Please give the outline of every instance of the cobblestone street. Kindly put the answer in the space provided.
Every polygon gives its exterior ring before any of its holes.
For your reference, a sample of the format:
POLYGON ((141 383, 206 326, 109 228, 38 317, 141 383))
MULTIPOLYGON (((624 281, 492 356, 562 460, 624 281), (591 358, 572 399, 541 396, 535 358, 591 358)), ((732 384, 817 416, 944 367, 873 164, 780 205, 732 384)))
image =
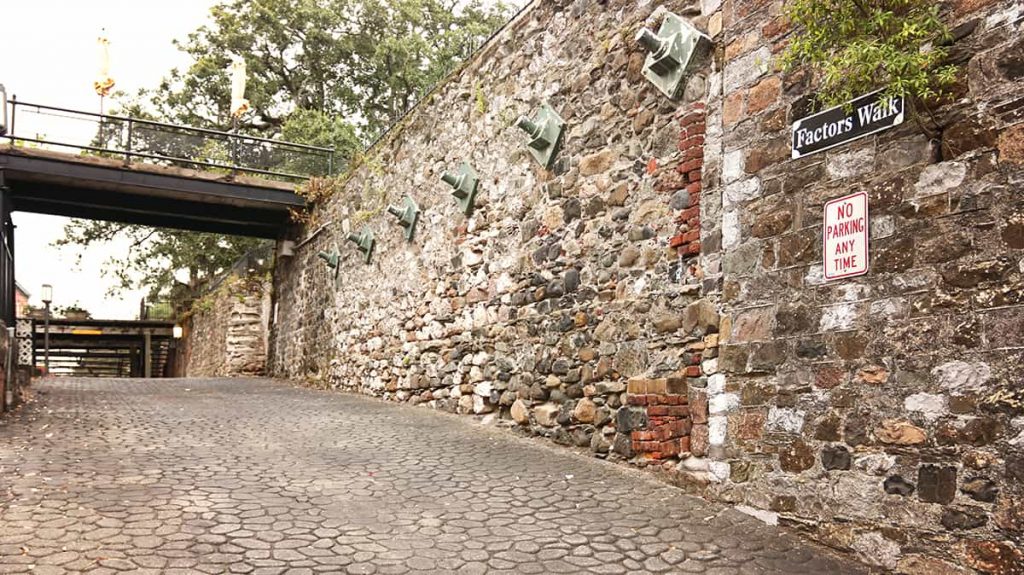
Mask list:
POLYGON ((36 384, 37 401, 0 425, 0 573, 111 573, 117 571, 176 573, 708 573, 860 573, 862 569, 737 512, 712 505, 632 471, 448 415, 344 394, 303 389, 268 380, 62 380, 36 384))

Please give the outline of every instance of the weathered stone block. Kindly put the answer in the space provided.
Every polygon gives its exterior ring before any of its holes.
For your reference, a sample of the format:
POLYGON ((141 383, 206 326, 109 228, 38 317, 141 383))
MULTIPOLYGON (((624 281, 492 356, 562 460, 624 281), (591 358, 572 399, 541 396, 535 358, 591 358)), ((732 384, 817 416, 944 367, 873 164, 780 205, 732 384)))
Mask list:
POLYGON ((707 333, 718 329, 720 318, 717 310, 714 304, 706 299, 700 299, 688 305, 684 311, 681 324, 682 329, 686 332, 689 333, 696 329, 703 333, 707 333))
POLYGON ((900 445, 914 445, 924 443, 927 438, 925 432, 908 421, 902 420, 884 420, 874 433, 879 442, 900 445))
POLYGON ((980 148, 990 148, 995 146, 997 142, 997 132, 987 121, 978 117, 969 117, 954 124, 943 130, 941 144, 943 160, 949 160, 980 148))
POLYGON ((751 84, 770 69, 772 58, 770 47, 764 46, 726 64, 724 71, 724 88, 726 93, 732 93, 738 89, 751 84))
POLYGON ((583 423, 593 423, 595 419, 597 407, 595 403, 592 400, 585 398, 578 400, 573 411, 573 418, 577 421, 583 423))
POLYGON ((788 137, 786 138, 777 138, 766 143, 751 148, 746 157, 744 165, 744 169, 747 174, 756 174, 768 167, 789 160, 791 148, 791 143, 788 137))
POLYGON ((737 315, 733 321, 730 342, 740 343, 754 341, 764 341, 770 337, 774 323, 775 307, 761 307, 744 311, 737 315))
POLYGON ((995 483, 991 480, 987 478, 973 478, 963 483, 961 487, 961 491, 977 501, 992 503, 998 494, 999 490, 995 483))
POLYGON ((816 458, 811 446, 801 440, 797 439, 784 447, 779 453, 779 462, 782 470, 791 473, 799 473, 807 470, 813 467, 816 458))
POLYGON ((510 409, 510 414, 514 421, 521 425, 529 424, 529 408, 527 403, 521 399, 517 399, 512 405, 510 409))
POLYGON ((745 373, 747 369, 749 346, 737 344, 719 346, 719 369, 727 372, 740 373, 745 373))
POLYGON ((830 178, 841 179, 855 178, 867 173, 872 169, 875 161, 875 151, 873 147, 862 147, 853 149, 846 149, 838 148, 834 151, 828 153, 826 160, 826 171, 830 178))
POLYGON ((918 496, 921 501, 946 504, 953 501, 956 492, 957 476, 957 471, 955 467, 926 464, 920 466, 918 472, 918 496))
POLYGON ((1024 164, 1024 124, 1018 124, 1003 131, 999 136, 998 142, 999 158, 1001 162, 1017 164, 1024 164))
POLYGON ((533 412, 535 420, 539 425, 546 427, 553 427, 558 424, 557 419, 560 413, 560 405, 553 403, 546 403, 534 408, 533 412))
POLYGON ((1004 541, 989 541, 967 540, 966 545, 966 562, 968 566, 987 574, 996 575, 1019 575, 1021 571, 1020 566, 1024 564, 1024 553, 1010 542, 1004 541))
POLYGON ((765 373, 770 372, 782 364, 789 357, 787 343, 784 341, 771 341, 769 342, 757 342, 750 344, 750 356, 748 368, 751 372, 761 372, 765 373))
POLYGON ((786 267, 801 264, 805 264, 820 260, 821 256, 821 248, 820 229, 807 229, 781 236, 778 245, 778 265, 786 267))
POLYGON ((616 155, 614 151, 610 149, 606 149, 586 156, 581 159, 579 166, 580 175, 585 176, 591 176, 608 171, 612 166, 616 159, 616 155))
POLYGON ((724 101, 722 115, 723 122, 726 126, 734 124, 742 119, 744 116, 745 91, 735 91, 727 95, 724 101))
POLYGON ((748 93, 748 101, 747 108, 749 114, 755 114, 770 107, 777 102, 781 92, 781 78, 777 75, 763 79, 751 88, 748 93))
POLYGON ((690 446, 692 455, 696 457, 703 457, 707 454, 709 447, 709 430, 707 424, 694 424, 691 429, 690 434, 690 446))
POLYGON ((888 369, 883 366, 877 365, 867 365, 858 369, 854 377, 854 383, 873 385, 881 385, 887 382, 890 374, 888 369))
POLYGON ((612 446, 612 450, 623 457, 628 458, 632 458, 635 454, 629 434, 625 433, 616 433, 612 446))
POLYGON ((793 219, 793 215, 791 211, 787 209, 773 209, 757 217, 751 227, 751 234, 755 237, 761 238, 773 236, 780 234, 789 230, 793 219))
POLYGON ((1006 532, 1018 535, 1024 533, 1024 499, 1017 497, 1002 497, 998 503, 995 513, 995 522, 998 527, 1006 532))
POLYGON ((695 392, 690 397, 689 402, 691 419, 694 424, 706 424, 708 416, 708 395, 704 392, 695 392))
MULTIPOLYGON (((741 413, 732 419, 731 429, 737 439, 748 441, 759 440, 764 436, 766 424, 766 413, 762 410, 749 410, 741 413)), ((720 397, 726 397, 731 394, 717 396, 711 401, 714 401, 720 397)))
POLYGON ((961 508, 948 508, 944 510, 941 519, 941 524, 948 529, 957 530, 968 530, 977 528, 986 524, 988 520, 988 516, 984 510, 978 508, 968 507, 961 508))
POLYGON ((664 334, 677 331, 683 324, 682 316, 675 314, 670 314, 668 315, 661 316, 654 320, 653 324, 656 332, 659 334, 664 334))
POLYGON ((641 408, 623 407, 616 412, 616 428, 619 433, 629 433, 636 430, 647 429, 649 422, 646 410, 641 408))
POLYGON ((912 494, 915 489, 914 484, 897 475, 888 478, 883 482, 883 486, 885 493, 899 495, 904 497, 912 494))

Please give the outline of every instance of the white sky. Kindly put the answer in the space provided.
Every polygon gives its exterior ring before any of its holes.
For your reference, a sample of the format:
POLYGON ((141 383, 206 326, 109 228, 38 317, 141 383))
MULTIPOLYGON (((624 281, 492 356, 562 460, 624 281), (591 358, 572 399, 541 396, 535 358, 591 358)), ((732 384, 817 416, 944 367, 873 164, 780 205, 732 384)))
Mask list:
MULTIPOLYGON (((3 4, 5 58, 0 59, 0 83, 5 85, 9 97, 15 93, 19 100, 74 109, 98 111, 99 101, 92 87, 99 61, 96 40, 104 27, 111 42, 111 74, 117 82, 116 88, 131 93, 154 86, 174 66, 185 67, 189 60, 171 44, 173 39, 183 38, 206 21, 209 8, 216 0, 11 0, 3 4)), ((15 212, 16 279, 32 296, 32 305, 42 305, 38 298, 42 283, 53 284, 54 307, 77 303, 91 311, 94 317, 109 319, 134 319, 137 315, 142 292, 132 293, 118 299, 109 299, 105 294, 114 281, 101 275, 100 267, 111 255, 127 253, 127 243, 98 246, 84 251, 81 266, 75 264, 79 250, 52 248, 52 242, 61 237, 66 218, 15 212)), ((51 138, 66 137, 81 140, 81 133, 67 134, 52 126, 29 126, 27 116, 18 118, 18 134, 23 129, 41 131, 51 138)))

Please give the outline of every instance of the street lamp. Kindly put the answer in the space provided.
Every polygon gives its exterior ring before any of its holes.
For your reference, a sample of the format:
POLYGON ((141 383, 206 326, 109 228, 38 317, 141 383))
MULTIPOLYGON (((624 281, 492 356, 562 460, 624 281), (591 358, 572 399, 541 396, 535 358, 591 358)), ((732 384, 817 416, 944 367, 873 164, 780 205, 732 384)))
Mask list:
POLYGON ((49 349, 49 331, 50 309, 50 305, 52 301, 52 286, 48 284, 42 284, 41 297, 45 307, 44 326, 44 364, 47 376, 50 376, 49 349))

